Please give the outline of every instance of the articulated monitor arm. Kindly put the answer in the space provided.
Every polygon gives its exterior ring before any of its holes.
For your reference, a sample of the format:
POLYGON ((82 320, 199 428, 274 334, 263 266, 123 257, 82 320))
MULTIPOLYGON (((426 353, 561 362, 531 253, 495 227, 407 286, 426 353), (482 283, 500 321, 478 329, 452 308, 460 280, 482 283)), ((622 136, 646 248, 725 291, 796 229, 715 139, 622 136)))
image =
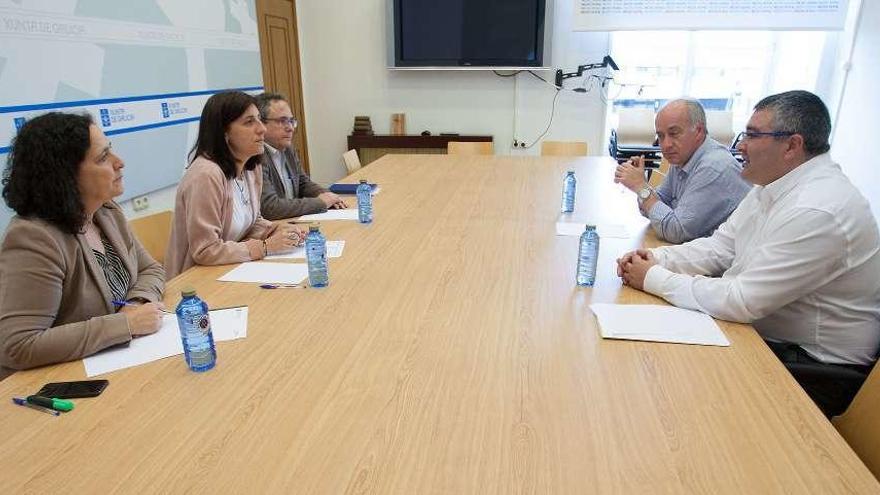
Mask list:
POLYGON ((560 88, 562 87, 562 81, 569 78, 582 76, 585 71, 609 67, 613 70, 619 70, 619 68, 610 55, 606 55, 600 63, 587 64, 583 65, 579 65, 576 72, 565 73, 560 69, 556 70, 555 80, 555 85, 560 88))

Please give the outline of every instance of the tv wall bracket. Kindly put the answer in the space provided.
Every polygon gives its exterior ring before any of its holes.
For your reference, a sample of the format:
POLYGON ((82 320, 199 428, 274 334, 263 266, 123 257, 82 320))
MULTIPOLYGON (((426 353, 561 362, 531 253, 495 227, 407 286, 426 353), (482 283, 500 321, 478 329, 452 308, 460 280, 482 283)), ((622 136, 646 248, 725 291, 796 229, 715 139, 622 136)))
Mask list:
POLYGON ((558 88, 562 88, 563 80, 574 77, 581 77, 585 71, 609 67, 613 70, 617 71, 619 68, 610 55, 606 55, 600 63, 584 64, 586 65, 579 65, 576 72, 564 73, 561 69, 557 69, 555 76, 555 84, 558 88))

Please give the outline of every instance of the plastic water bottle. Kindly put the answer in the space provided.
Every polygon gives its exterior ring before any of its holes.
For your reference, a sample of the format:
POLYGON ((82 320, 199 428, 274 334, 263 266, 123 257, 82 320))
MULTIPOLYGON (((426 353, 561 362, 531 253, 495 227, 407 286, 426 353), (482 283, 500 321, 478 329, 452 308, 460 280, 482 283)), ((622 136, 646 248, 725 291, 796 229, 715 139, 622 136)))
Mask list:
POLYGON ((319 230, 319 225, 316 223, 310 225, 308 234, 305 241, 305 247, 308 267, 309 283, 311 287, 324 287, 328 285, 329 281, 328 266, 326 252, 326 240, 319 230))
POLYGON ((212 369, 216 363, 216 351, 212 333, 207 304, 197 296, 195 288, 185 287, 181 293, 182 299, 178 305, 176 311, 186 362, 192 371, 201 372, 212 369))
POLYGON ((591 287, 594 285, 596 272, 599 249, 599 243, 600 239, 594 225, 587 225, 580 238, 578 261, 577 267, 576 282, 578 286, 587 286, 591 287))
POLYGON ((372 189, 365 179, 361 179, 356 191, 358 207, 358 217, 360 223, 371 223, 373 219, 372 202, 372 189))
POLYGON ((561 210, 565 213, 573 213, 576 193, 576 179, 574 170, 569 170, 566 174, 563 184, 562 206, 561 210))

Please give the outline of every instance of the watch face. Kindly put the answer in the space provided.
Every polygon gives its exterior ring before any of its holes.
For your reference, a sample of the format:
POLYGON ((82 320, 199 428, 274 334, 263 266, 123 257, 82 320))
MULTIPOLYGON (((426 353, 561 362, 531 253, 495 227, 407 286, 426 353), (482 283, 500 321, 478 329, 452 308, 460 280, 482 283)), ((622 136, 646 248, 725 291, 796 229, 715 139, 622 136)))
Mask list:
POLYGON ((639 198, 643 200, 647 199, 650 195, 651 194, 651 190, 649 188, 645 187, 640 190, 638 194, 639 198))

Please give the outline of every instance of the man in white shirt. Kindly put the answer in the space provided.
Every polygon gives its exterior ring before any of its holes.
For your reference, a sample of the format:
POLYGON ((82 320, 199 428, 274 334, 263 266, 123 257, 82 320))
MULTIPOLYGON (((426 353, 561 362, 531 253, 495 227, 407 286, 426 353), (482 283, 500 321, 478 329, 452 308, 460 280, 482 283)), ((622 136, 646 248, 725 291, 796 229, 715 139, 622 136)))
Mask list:
POLYGON ((757 104, 739 147, 745 159, 742 177, 756 186, 712 236, 680 245, 627 253, 618 260, 618 272, 625 284, 655 294, 680 307, 702 311, 716 318, 752 324, 818 405, 829 416, 843 412, 874 363, 880 341, 880 234, 868 203, 830 157, 828 140, 831 126, 828 110, 818 97, 806 91, 793 91, 767 97, 757 104))
POLYGON ((324 212, 329 208, 345 208, 346 204, 340 197, 311 180, 301 166, 299 154, 292 146, 293 137, 298 125, 293 115, 289 104, 282 95, 275 93, 264 93, 257 96, 257 105, 262 120, 266 127, 265 138, 265 149, 262 165, 263 182, 261 194, 261 213, 264 218, 274 220, 324 212))

